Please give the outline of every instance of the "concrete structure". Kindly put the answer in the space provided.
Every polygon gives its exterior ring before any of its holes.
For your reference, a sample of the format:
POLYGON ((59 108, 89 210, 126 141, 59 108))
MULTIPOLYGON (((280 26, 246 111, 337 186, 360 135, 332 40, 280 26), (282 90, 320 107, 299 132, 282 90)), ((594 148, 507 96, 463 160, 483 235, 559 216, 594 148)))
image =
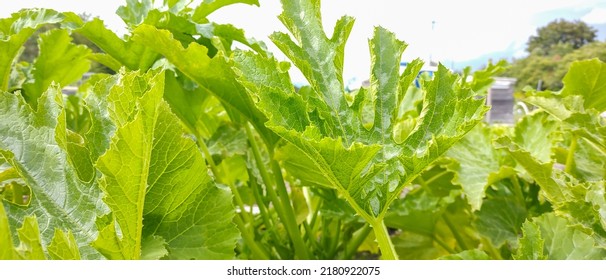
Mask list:
POLYGON ((514 96, 513 96, 516 80, 515 78, 495 77, 495 81, 489 90, 487 98, 487 104, 491 106, 491 110, 486 114, 486 121, 490 123, 495 123, 512 124, 515 122, 514 115, 514 96))

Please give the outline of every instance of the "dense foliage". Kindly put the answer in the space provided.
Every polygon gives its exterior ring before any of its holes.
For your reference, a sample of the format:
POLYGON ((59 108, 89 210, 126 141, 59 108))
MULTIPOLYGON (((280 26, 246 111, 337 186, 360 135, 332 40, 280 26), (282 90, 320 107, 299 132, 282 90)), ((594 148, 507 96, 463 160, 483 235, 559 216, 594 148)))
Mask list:
POLYGON ((371 55, 370 87, 348 92, 343 89, 344 48, 355 19, 346 16, 338 20, 331 35, 324 33, 319 0, 282 1, 283 11, 279 18, 291 34, 276 32, 269 38, 309 80, 309 86, 295 90, 288 73, 291 63, 276 60, 262 42, 247 38, 242 30, 231 25, 209 22, 208 15, 225 5, 240 3, 259 5, 255 0, 214 0, 191 8, 188 1, 164 1, 162 8, 154 8, 153 1, 132 1, 117 11, 132 32, 122 39, 106 28, 100 18, 85 22, 77 15, 42 9, 24 10, 0 21, 0 199, 0 259, 352 259, 356 258, 415 259, 606 259, 605 130, 601 112, 606 111, 606 65, 597 60, 572 63, 561 92, 525 92, 522 99, 536 108, 513 127, 489 126, 482 122, 486 111, 485 96, 494 75, 503 71, 501 63, 461 78, 441 65, 433 77, 417 77, 423 63, 417 59, 400 72, 400 59, 407 45, 379 26, 368 43, 371 55), (27 66, 16 62, 25 41, 47 23, 61 26, 40 34, 38 56, 27 66), (63 95, 61 88, 82 78, 92 59, 116 71, 116 75, 93 74, 74 95, 63 95), (71 41, 71 34, 83 35, 103 51, 96 53, 71 41), (237 50, 234 41, 247 49, 237 50))

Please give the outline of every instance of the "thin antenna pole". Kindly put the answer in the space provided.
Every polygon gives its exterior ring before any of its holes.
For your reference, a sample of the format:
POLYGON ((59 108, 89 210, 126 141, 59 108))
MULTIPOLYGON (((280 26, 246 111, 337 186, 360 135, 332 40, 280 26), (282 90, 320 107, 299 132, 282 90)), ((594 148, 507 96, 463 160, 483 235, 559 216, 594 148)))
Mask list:
POLYGON ((432 45, 430 48, 429 61, 429 66, 431 66, 432 60, 432 56, 433 48, 435 44, 435 34, 434 29, 435 31, 435 25, 436 21, 434 20, 432 20, 431 33, 432 41, 431 39, 432 45))

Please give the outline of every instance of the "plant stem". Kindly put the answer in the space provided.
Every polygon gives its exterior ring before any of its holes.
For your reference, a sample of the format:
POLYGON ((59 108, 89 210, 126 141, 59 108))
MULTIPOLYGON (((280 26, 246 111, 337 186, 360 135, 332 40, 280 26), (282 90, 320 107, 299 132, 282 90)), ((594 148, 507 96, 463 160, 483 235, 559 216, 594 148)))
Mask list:
POLYGON ((335 256, 339 246, 339 240, 341 237, 341 220, 337 220, 336 230, 336 234, 333 235, 331 239, 329 250, 329 255, 331 259, 334 259, 335 256))
POLYGON ((574 162, 574 154, 576 150, 577 146, 578 136, 575 134, 573 134, 572 137, 566 160, 565 169, 564 171, 567 173, 570 173, 574 167, 575 163, 574 162))
POLYGON ((316 241, 314 236, 313 235, 313 230, 307 222, 308 221, 304 221, 303 224, 305 231, 305 241, 309 243, 312 248, 317 249, 319 248, 316 241))
POLYGON ((249 173, 250 181, 253 194, 254 199, 255 197, 256 204, 258 208, 264 223, 269 230, 273 231, 274 229, 274 225, 270 222, 272 221, 268 210, 263 200, 263 198, 260 192, 260 187, 257 183, 255 178, 252 176, 255 176, 249 173))
POLYGON ((451 248, 450 247, 450 246, 436 236, 434 235, 432 235, 432 239, 448 252, 451 254, 455 254, 457 252, 451 248))
POLYGON ((499 251, 487 240, 482 240, 481 242, 483 246, 484 248, 485 246, 487 252, 496 260, 503 260, 503 259, 499 251))
POLYGON ((292 235, 292 240, 295 246, 295 249, 300 252, 300 256, 304 259, 309 259, 309 255, 301 234, 301 232, 298 227, 296 218, 292 204, 286 188, 280 167, 276 161, 272 159, 271 162, 271 167, 275 178, 277 193, 282 203, 282 208, 285 219, 283 222, 287 225, 287 228, 289 228, 292 235))
POLYGON ((200 135, 196 134, 195 137, 196 137, 198 146, 202 152, 211 170, 211 171, 215 177, 216 178, 219 174, 215 163, 209 150, 206 144, 200 135))
MULTIPOLYGON (((213 174, 216 180, 220 176, 218 169, 206 144, 200 136, 200 135, 196 134, 197 143, 213 174)), ((246 223, 252 224, 252 218, 248 214, 246 210, 242 199, 236 187, 233 184, 229 183, 226 185, 228 185, 242 214, 246 223)))
POLYGON ((387 260, 397 260, 398 258, 397 254, 394 247, 388 232, 383 220, 376 220, 372 222, 371 221, 371 225, 375 234, 376 239, 382 254, 382 259, 387 260))
POLYGON ((525 205, 525 200, 522 189, 521 185, 519 184, 518 177, 516 176, 512 176, 511 179, 512 182, 514 187, 514 192, 519 201, 524 205, 525 205))
POLYGON ((345 249, 345 252, 342 258, 347 260, 352 259, 352 258, 357 251, 357 250, 360 246, 366 239, 372 230, 372 228, 368 225, 370 224, 364 224, 364 226, 360 229, 355 232, 354 233, 351 239, 348 243, 345 249))
MULTIPOLYGON (((426 181, 423 182, 425 186, 427 186, 432 183, 436 180, 445 175, 449 173, 449 171, 447 170, 444 171, 439 173, 430 178, 426 181)), ((422 178, 421 179, 422 181, 422 178)))
POLYGON ((442 215, 442 217, 445 222, 452 233, 457 242, 461 248, 463 250, 467 250, 469 249, 467 245, 464 241, 462 237, 459 233, 455 226, 450 220, 447 216, 447 214, 442 215))
POLYGON ((246 209, 243 201, 236 186, 230 183, 228 185, 230 189, 234 195, 234 200, 235 198, 236 203, 240 209, 240 210, 245 222, 248 224, 252 224, 253 222, 251 215, 246 209))
POLYGON ((269 254, 261 247, 255 242, 254 238, 247 229, 240 216, 236 215, 234 220, 240 231, 244 240, 251 250, 253 254, 256 258, 264 260, 269 260, 269 254))
POLYGON ((309 259, 309 255, 296 222, 295 216, 287 194, 281 193, 286 191, 286 188, 282 179, 281 172, 276 162, 272 160, 272 169, 277 166, 278 170, 274 170, 277 181, 276 186, 280 194, 280 199, 273 187, 273 183, 264 162, 260 152, 259 146, 249 126, 245 125, 247 136, 251 146, 256 163, 262 178, 266 186, 267 191, 280 219, 283 223, 288 234, 295 248, 295 254, 301 259, 309 259))

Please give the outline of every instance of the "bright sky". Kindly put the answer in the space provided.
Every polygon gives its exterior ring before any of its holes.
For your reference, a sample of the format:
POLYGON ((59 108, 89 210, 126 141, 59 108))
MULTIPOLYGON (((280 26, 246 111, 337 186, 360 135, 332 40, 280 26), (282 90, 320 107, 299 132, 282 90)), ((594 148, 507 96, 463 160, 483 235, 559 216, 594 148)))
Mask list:
MULTIPOLYGON (((409 61, 417 57, 442 61, 447 66, 459 69, 467 61, 481 57, 495 55, 494 59, 524 56, 525 42, 538 28, 557 18, 580 19, 592 24, 606 24, 606 0, 511 0, 505 1, 453 0, 419 0, 415 1, 377 0, 323 0, 322 6, 325 28, 330 37, 335 21, 344 14, 356 17, 356 23, 346 47, 345 80, 355 77, 367 77, 369 70, 369 59, 367 39, 372 36, 373 26, 380 25, 396 33, 397 37, 410 45, 404 54, 403 61, 409 61), (436 22, 432 32, 432 21, 436 22)), ((274 31, 287 31, 276 18, 281 8, 278 0, 260 0, 261 7, 242 5, 233 5, 218 11, 210 19, 222 23, 231 23, 244 29, 248 36, 266 41, 270 49, 279 58, 284 58, 266 37, 274 31)), ((85 0, 21 0, 17 1, 3 0, 0 17, 6 17, 11 13, 26 7, 45 7, 63 11, 86 12, 103 19, 108 27, 119 32, 123 32, 123 24, 114 11, 126 0, 105 0, 101 1, 85 0)), ((299 78, 294 74, 295 81, 299 78)))

